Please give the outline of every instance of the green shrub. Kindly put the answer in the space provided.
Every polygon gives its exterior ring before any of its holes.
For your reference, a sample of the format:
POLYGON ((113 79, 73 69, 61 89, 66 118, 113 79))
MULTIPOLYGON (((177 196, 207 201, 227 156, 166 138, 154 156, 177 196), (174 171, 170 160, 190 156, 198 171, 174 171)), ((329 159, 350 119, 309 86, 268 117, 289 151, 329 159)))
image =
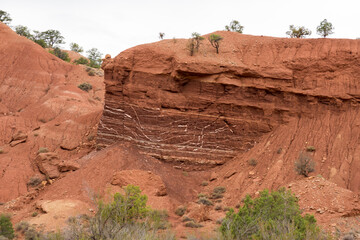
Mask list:
POLYGON ((86 58, 82 57, 81 57, 78 59, 74 60, 74 63, 78 65, 80 64, 85 65, 89 64, 89 62, 86 58))
POLYGON ((15 226, 15 230, 18 232, 24 233, 28 230, 29 226, 29 223, 24 221, 22 221, 18 223, 15 226))
POLYGON ((200 224, 193 221, 189 221, 185 223, 185 227, 195 228, 199 228, 204 226, 200 224))
POLYGON ((302 216, 299 207, 297 198, 288 189, 288 191, 283 188, 278 191, 274 191, 270 193, 266 190, 260 192, 260 197, 253 199, 248 195, 244 200, 244 204, 236 214, 233 209, 228 212, 220 228, 222 234, 225 239, 294 239, 298 240, 307 239, 321 239, 320 235, 320 231, 316 224, 315 218, 311 215, 302 216), (283 238, 283 236, 289 236, 289 238, 283 238), (266 238, 265 236, 270 236, 270 238, 266 238), (311 238, 312 236, 316 236, 316 238, 311 238))
POLYGON ((70 59, 67 52, 63 51, 61 51, 61 49, 57 47, 52 50, 49 50, 50 53, 67 62, 70 62, 70 59))
POLYGON ((34 176, 30 178, 27 184, 32 187, 35 187, 39 185, 42 181, 39 177, 35 176, 34 176))
POLYGON ((0 217, 0 236, 3 236, 9 239, 13 239, 14 237, 14 231, 13 226, 12 224, 9 216, 4 214, 1 214, 0 217))
POLYGON ((208 39, 212 46, 216 49, 216 53, 218 54, 219 52, 219 48, 221 40, 223 40, 223 37, 219 36, 221 35, 211 34, 208 38, 208 39))
POLYGON ((333 32, 334 28, 332 24, 333 23, 328 22, 327 19, 324 19, 317 28, 317 34, 318 34, 325 38, 329 35, 335 33, 333 32))
POLYGON ((241 25, 240 24, 237 20, 234 20, 230 22, 230 25, 226 25, 225 28, 227 31, 231 31, 240 33, 244 33, 243 32, 244 27, 241 25))
POLYGON ((83 52, 83 48, 81 47, 76 43, 71 43, 70 46, 71 51, 73 51, 79 53, 83 52))
POLYGON ((248 160, 248 164, 252 166, 256 166, 257 165, 257 161, 253 158, 252 158, 248 160))
POLYGON ((209 206, 213 205, 212 201, 205 197, 200 197, 197 202, 197 203, 209 206))
POLYGON ((182 221, 183 222, 193 221, 195 220, 187 216, 183 216, 182 221))
POLYGON ((213 189, 213 193, 218 193, 222 194, 226 192, 226 188, 222 186, 218 186, 213 189))
POLYGON ((290 36, 292 38, 305 38, 303 37, 307 36, 311 35, 311 31, 307 29, 303 26, 299 27, 295 27, 294 25, 290 25, 289 27, 289 31, 286 32, 286 34, 290 36))
POLYGON ((207 186, 209 183, 210 182, 204 181, 200 184, 203 186, 207 186))
POLYGON ((184 206, 180 206, 175 210, 175 214, 179 216, 183 216, 184 215, 186 211, 186 207, 184 206))
MULTIPOLYGON (((129 185, 124 188, 125 194, 116 193, 113 197, 113 201, 109 203, 105 203, 102 201, 98 201, 98 210, 93 218, 90 219, 88 225, 83 232, 85 239, 123 239, 125 233, 133 229, 137 231, 146 232, 150 235, 152 230, 165 228, 165 219, 168 215, 164 212, 151 210, 150 208, 146 206, 147 196, 141 194, 141 190, 137 186, 129 185)), ((130 239, 138 239, 137 235, 128 235, 130 239)), ((149 239, 154 239, 150 237, 149 239)))
POLYGON ((94 70, 92 68, 89 72, 88 70, 88 75, 91 76, 95 76, 96 74, 94 70))
POLYGON ((92 85, 86 82, 83 82, 85 83, 80 83, 82 84, 78 85, 78 89, 79 88, 84 91, 88 92, 92 89, 92 85))
POLYGON ((315 163, 310 156, 304 153, 300 153, 298 160, 295 163, 295 169, 298 174, 303 176, 308 177, 308 176, 310 172, 314 172, 315 168, 315 163))

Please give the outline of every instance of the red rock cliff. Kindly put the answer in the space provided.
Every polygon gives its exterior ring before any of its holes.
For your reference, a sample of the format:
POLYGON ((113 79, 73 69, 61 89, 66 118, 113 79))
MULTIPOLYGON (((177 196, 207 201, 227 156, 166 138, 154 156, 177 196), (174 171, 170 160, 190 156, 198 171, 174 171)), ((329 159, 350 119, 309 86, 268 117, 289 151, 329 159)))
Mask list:
MULTIPOLYGON (((142 45, 126 50, 113 59, 106 59, 103 64, 106 86, 105 107, 98 131, 98 142, 107 146, 118 141, 133 141, 142 151, 165 161, 185 162, 197 165, 207 165, 222 164, 242 152, 248 151, 266 134, 270 134, 280 126, 289 126, 300 117, 310 119, 322 119, 325 115, 338 116, 337 124, 341 125, 341 117, 351 113, 353 123, 356 130, 351 138, 357 142, 360 122, 356 119, 360 97, 360 60, 359 56, 360 40, 328 39, 289 39, 251 36, 229 32, 217 32, 225 38, 220 44, 220 54, 216 54, 208 41, 204 40, 198 53, 191 58, 186 48, 187 40, 165 40, 151 44, 142 45)), ((287 128, 288 135, 297 129, 287 128)))

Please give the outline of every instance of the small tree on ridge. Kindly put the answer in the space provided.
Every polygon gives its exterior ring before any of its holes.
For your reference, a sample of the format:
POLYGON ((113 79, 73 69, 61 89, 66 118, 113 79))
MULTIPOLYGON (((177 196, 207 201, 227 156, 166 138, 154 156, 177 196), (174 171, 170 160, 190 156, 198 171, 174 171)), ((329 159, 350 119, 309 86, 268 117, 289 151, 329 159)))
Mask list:
POLYGON ((58 30, 55 30, 51 29, 43 32, 41 32, 40 37, 42 39, 46 42, 47 46, 53 48, 55 45, 60 44, 64 44, 64 38, 58 30))
POLYGON ((81 47, 76 43, 71 43, 70 46, 70 48, 72 51, 80 53, 83 52, 83 48, 81 47))
POLYGON ((0 10, 0 22, 2 22, 7 25, 12 21, 12 19, 9 14, 9 13, 6 12, 2 10, 0 10))
POLYGON ((227 31, 231 31, 241 33, 243 33, 244 26, 243 28, 242 24, 241 26, 239 22, 240 21, 234 20, 230 22, 230 25, 226 25, 225 28, 227 31))
POLYGON ((320 35, 325 38, 329 35, 335 33, 333 32, 334 28, 332 25, 332 23, 328 22, 327 19, 324 19, 317 28, 317 34, 320 35))
POLYGON ((219 35, 215 34, 211 34, 208 38, 208 39, 212 46, 216 49, 216 52, 218 55, 219 51, 220 41, 224 38, 219 35))
POLYGON ((305 38, 303 37, 307 36, 311 35, 312 32, 304 27, 305 26, 297 27, 293 26, 295 25, 290 25, 289 28, 290 30, 285 33, 290 36, 292 38, 305 38))

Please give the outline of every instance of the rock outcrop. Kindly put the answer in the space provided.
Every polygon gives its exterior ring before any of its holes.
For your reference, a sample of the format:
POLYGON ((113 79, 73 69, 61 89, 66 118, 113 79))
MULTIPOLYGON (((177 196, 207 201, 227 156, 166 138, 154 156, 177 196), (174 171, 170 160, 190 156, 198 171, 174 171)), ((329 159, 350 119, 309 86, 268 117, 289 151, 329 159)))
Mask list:
POLYGON ((328 114, 331 116, 358 112, 358 106, 360 99, 360 59, 359 55, 360 40, 328 39, 289 39, 251 36, 228 32, 217 32, 225 38, 220 45, 220 54, 216 54, 208 42, 204 41, 198 53, 191 58, 186 48, 186 40, 166 40, 151 44, 142 45, 126 50, 113 59, 106 58, 102 66, 105 72, 106 91, 104 112, 98 129, 98 142, 106 146, 119 141, 129 141, 137 145, 141 151, 164 161, 186 163, 193 165, 217 165, 225 163, 240 153, 247 152, 257 144, 265 134, 269 134, 282 125, 286 125, 298 118, 322 118, 328 114))

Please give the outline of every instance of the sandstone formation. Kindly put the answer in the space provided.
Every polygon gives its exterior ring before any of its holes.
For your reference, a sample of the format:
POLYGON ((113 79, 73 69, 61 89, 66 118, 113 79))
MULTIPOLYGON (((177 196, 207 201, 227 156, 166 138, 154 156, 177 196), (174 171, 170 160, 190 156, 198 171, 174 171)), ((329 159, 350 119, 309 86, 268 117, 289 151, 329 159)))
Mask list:
MULTIPOLYGON (((147 154, 168 162, 183 162, 196 165, 216 165, 225 163, 240 153, 247 152, 257 144, 264 135, 275 131, 281 126, 291 126, 286 131, 289 137, 303 121, 318 128, 305 130, 306 138, 302 145, 317 145, 317 138, 336 137, 329 131, 337 126, 332 126, 322 134, 310 133, 328 125, 321 124, 328 119, 329 124, 336 123, 339 131, 344 128, 338 123, 345 122, 351 130, 351 136, 341 134, 342 141, 353 142, 353 149, 348 150, 354 158, 357 154, 355 143, 360 132, 356 119, 358 114, 360 66, 359 54, 360 40, 324 39, 288 39, 250 36, 228 32, 217 32, 225 38, 220 47, 220 54, 216 54, 208 42, 204 41, 197 55, 190 57, 184 40, 167 40, 152 44, 141 45, 125 51, 113 59, 106 59, 103 64, 106 86, 105 106, 98 133, 98 143, 108 145, 120 141, 133 142, 147 154)), ((324 145, 324 152, 329 162, 333 161, 328 147, 335 139, 324 145)), ((350 165, 355 169, 359 168, 360 161, 353 161, 350 165)))

